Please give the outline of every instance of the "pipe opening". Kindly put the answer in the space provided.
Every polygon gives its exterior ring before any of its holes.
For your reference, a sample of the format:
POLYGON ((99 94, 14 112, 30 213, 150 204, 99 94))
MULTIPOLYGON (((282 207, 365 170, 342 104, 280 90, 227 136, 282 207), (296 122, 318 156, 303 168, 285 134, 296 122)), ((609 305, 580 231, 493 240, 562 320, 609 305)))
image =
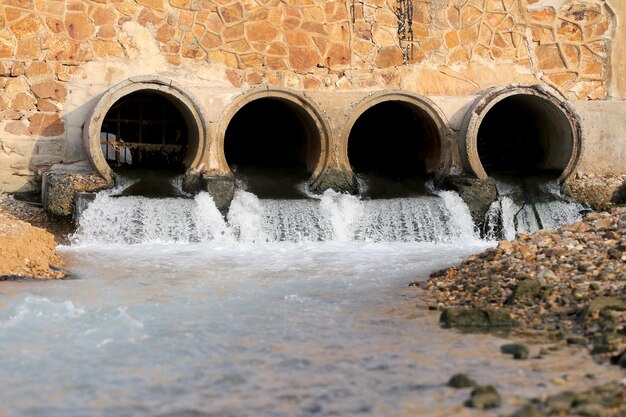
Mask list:
POLYGON ((301 185, 306 182, 314 171, 320 157, 321 147, 321 132, 313 119, 304 109, 289 101, 276 98, 260 98, 247 103, 232 117, 225 132, 224 149, 226 160, 231 170, 241 185, 261 198, 302 198, 301 185))
POLYGON ((504 98, 492 107, 486 114, 480 124, 477 135, 477 148, 480 161, 487 175, 558 177, 562 175, 572 157, 574 149, 574 134, 568 117, 558 106, 543 98, 535 95, 519 94, 504 98))
POLYGON ((106 113, 100 129, 100 148, 105 161, 118 178, 125 178, 133 180, 133 184, 126 188, 120 195, 139 195, 153 197, 181 196, 185 194, 175 185, 175 178, 180 176, 191 164, 196 155, 199 144, 199 130, 194 121, 193 115, 186 105, 176 98, 155 90, 139 90, 126 95, 115 102, 106 113))
POLYGON ((425 110, 413 104, 401 101, 389 101, 377 104, 363 112, 351 129, 348 140, 348 156, 353 170, 361 181, 366 196, 381 198, 416 195, 426 193, 424 184, 429 175, 436 172, 442 154, 440 131, 435 121, 425 110))

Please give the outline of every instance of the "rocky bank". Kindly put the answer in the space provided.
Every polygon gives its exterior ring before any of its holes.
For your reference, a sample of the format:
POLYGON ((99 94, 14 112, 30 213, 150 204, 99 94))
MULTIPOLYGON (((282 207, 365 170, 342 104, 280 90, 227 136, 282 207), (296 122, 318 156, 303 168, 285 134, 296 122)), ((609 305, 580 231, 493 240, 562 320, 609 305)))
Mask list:
MULTIPOLYGON (((588 350, 595 359, 626 367, 626 208, 620 207, 607 212, 595 212, 587 214, 585 220, 556 229, 546 229, 530 234, 519 234, 514 241, 501 241, 497 247, 471 257, 459 265, 433 273, 428 281, 419 284, 430 309, 442 310, 441 323, 447 327, 515 327, 521 332, 541 335, 557 344, 578 345, 588 350)), ((514 416, 626 416, 626 388, 619 382, 590 388, 588 392, 570 393, 533 401, 517 412, 514 416)))
POLYGON ((0 195, 0 280, 10 280, 30 278, 43 279, 56 279, 63 278, 65 274, 62 269, 62 260, 55 247, 66 239, 71 227, 67 222, 50 218, 40 207, 25 202, 14 200, 11 196, 0 195), (48 230, 56 231, 56 235, 51 234, 48 230), (42 227, 36 227, 31 224, 36 224, 42 227))

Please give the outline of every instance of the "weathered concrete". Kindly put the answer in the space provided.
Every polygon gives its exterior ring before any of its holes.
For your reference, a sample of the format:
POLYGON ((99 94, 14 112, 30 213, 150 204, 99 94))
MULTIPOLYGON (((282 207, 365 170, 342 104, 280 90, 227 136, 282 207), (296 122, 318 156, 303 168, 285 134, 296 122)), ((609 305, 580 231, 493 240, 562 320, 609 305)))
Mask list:
POLYGON ((69 173, 61 172, 57 173, 53 172, 48 172, 43 175, 42 198, 44 207, 49 213, 60 216, 71 216, 73 213, 77 194, 83 192, 92 192, 104 189, 110 187, 110 182, 104 180, 101 176, 94 174, 69 173))

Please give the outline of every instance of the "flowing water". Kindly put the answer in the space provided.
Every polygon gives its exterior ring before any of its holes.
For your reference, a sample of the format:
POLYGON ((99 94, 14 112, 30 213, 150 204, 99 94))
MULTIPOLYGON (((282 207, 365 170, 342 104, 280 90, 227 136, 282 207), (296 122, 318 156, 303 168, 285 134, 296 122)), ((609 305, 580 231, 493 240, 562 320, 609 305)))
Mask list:
POLYGON ((444 386, 451 374, 465 371, 481 382, 495 384, 505 395, 505 410, 509 410, 525 398, 564 388, 549 381, 566 376, 566 388, 585 386, 587 372, 605 377, 608 371, 585 360, 584 352, 564 349, 545 360, 514 361, 499 353, 499 346, 510 341, 504 336, 465 334, 439 328, 436 313, 422 308, 416 290, 406 284, 494 244, 478 238, 467 207, 454 192, 442 192, 432 197, 363 201, 356 197, 328 192, 316 200, 263 200, 239 190, 225 220, 206 193, 192 199, 150 199, 139 197, 113 197, 111 192, 100 193, 83 213, 73 245, 61 248, 75 281, 3 284, 0 296, 0 375, 0 416, 393 416, 486 415, 463 408, 467 390, 456 391, 444 386), (588 364, 572 370, 571 361, 588 364))

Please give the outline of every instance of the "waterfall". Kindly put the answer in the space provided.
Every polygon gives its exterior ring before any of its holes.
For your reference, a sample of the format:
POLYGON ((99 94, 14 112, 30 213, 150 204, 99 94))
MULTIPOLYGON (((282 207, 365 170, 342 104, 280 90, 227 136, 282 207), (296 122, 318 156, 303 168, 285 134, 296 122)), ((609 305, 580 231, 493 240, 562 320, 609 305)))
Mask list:
POLYGON ((330 190, 315 199, 289 200, 264 200, 247 191, 237 190, 225 220, 207 193, 200 193, 193 199, 181 199, 171 198, 153 199, 135 196, 116 197, 114 192, 101 192, 82 212, 74 239, 75 244, 134 244, 148 242, 185 242, 222 241, 255 243, 284 241, 297 242, 326 241, 413 242, 421 241, 436 242, 474 241, 478 239, 468 208, 456 193, 445 190, 438 195, 413 198, 366 200, 350 195, 336 193, 330 190))
POLYGON ((556 181, 516 184, 499 180, 497 184, 499 197, 490 207, 485 219, 486 229, 486 237, 491 240, 504 239, 511 240, 515 238, 516 233, 527 233, 536 231, 543 228, 556 228, 564 224, 582 220, 582 212, 587 208, 583 205, 570 199, 562 194, 556 181))

